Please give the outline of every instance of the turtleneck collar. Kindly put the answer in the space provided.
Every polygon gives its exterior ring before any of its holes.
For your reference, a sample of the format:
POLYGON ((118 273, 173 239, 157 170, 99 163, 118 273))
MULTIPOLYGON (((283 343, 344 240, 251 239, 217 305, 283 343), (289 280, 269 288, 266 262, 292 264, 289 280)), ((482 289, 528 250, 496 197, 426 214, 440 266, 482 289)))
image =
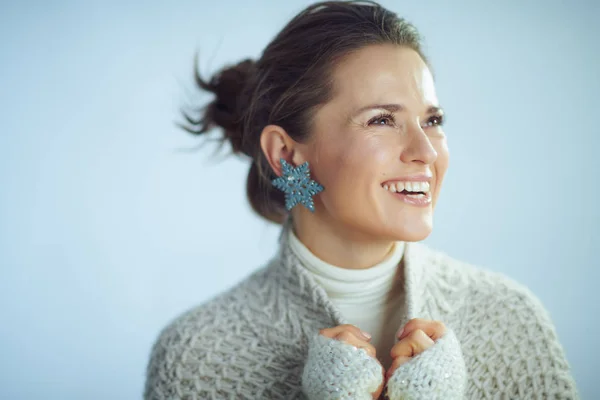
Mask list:
POLYGON ((367 308, 385 303, 393 287, 398 267, 404 253, 405 243, 400 241, 396 242, 384 259, 377 264, 369 268, 357 270, 344 268, 327 263, 312 253, 297 237, 290 226, 285 233, 290 249, 305 269, 309 271, 315 280, 325 291, 330 300, 339 307, 354 305, 360 305, 367 308))
MULTIPOLYGON (((279 236, 279 245, 277 255, 272 266, 283 274, 279 283, 291 293, 302 298, 307 311, 313 312, 316 325, 332 326, 350 323, 329 298, 323 287, 318 284, 311 273, 305 268, 290 247, 288 231, 292 226, 291 214, 287 214, 283 221, 279 236)), ((422 243, 405 242, 404 253, 401 264, 403 268, 403 288, 406 295, 406 314, 403 320, 405 324, 411 318, 422 318, 435 319, 438 314, 436 310, 449 312, 449 305, 444 301, 439 299, 432 301, 433 296, 427 296, 426 293, 432 290, 440 290, 444 288, 433 289, 431 285, 437 264, 438 253, 432 251, 422 243)))

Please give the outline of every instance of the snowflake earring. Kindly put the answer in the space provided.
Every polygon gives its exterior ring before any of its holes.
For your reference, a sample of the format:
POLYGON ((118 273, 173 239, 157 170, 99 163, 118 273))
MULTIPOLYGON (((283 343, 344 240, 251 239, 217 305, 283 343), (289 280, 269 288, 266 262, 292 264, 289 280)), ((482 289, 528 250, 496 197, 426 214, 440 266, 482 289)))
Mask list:
POLYGON ((283 159, 279 159, 283 170, 283 175, 273 180, 272 184, 277 188, 285 193, 285 206, 288 211, 299 203, 303 204, 307 208, 312 212, 314 212, 313 196, 324 190, 324 188, 310 177, 309 165, 308 161, 297 167, 293 167, 283 159))

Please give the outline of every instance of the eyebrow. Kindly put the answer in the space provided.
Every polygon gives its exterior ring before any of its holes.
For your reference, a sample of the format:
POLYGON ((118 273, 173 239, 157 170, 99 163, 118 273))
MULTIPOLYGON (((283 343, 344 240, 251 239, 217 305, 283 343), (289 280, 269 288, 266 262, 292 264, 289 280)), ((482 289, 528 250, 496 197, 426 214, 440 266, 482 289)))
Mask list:
MULTIPOLYGON (((397 112, 402 111, 406 108, 400 104, 372 104, 374 105, 369 105, 361 108, 356 111, 353 115, 357 115, 365 111, 375 109, 384 109, 390 112, 397 112)), ((427 110, 427 114, 443 113, 444 111, 442 107, 436 106, 430 106, 427 110)))

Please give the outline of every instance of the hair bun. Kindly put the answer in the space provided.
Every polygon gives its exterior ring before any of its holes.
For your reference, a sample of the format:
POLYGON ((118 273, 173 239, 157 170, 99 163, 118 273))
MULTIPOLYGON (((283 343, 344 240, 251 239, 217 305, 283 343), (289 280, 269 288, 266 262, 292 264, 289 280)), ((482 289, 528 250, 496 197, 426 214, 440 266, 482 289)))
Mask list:
POLYGON ((185 114, 186 121, 194 127, 183 127, 188 131, 195 134, 202 134, 217 126, 222 128, 224 133, 222 140, 229 140, 234 153, 242 153, 251 156, 250 152, 244 148, 242 120, 243 116, 242 112, 245 108, 248 95, 244 92, 255 71, 256 63, 250 59, 246 59, 236 64, 226 66, 211 77, 208 82, 202 79, 198 72, 196 59, 196 64, 194 78, 198 87, 214 94, 216 98, 206 106, 201 117, 197 121, 185 114))

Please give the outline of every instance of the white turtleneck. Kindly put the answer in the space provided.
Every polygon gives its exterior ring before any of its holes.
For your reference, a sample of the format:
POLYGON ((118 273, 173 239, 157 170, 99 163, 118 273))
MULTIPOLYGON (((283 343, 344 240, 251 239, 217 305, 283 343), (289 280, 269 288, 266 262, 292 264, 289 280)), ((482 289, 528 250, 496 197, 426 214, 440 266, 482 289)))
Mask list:
POLYGON ((386 369, 391 365, 391 358, 389 353, 395 342, 395 334, 401 323, 400 319, 405 310, 405 296, 400 268, 398 268, 404 252, 404 242, 396 242, 388 255, 379 263, 369 268, 359 270, 343 268, 327 263, 313 254, 297 237, 291 228, 289 234, 289 242, 292 250, 299 259, 304 267, 310 272, 318 284, 324 288, 329 298, 347 320, 372 336, 371 342, 377 350, 377 357, 386 369))

